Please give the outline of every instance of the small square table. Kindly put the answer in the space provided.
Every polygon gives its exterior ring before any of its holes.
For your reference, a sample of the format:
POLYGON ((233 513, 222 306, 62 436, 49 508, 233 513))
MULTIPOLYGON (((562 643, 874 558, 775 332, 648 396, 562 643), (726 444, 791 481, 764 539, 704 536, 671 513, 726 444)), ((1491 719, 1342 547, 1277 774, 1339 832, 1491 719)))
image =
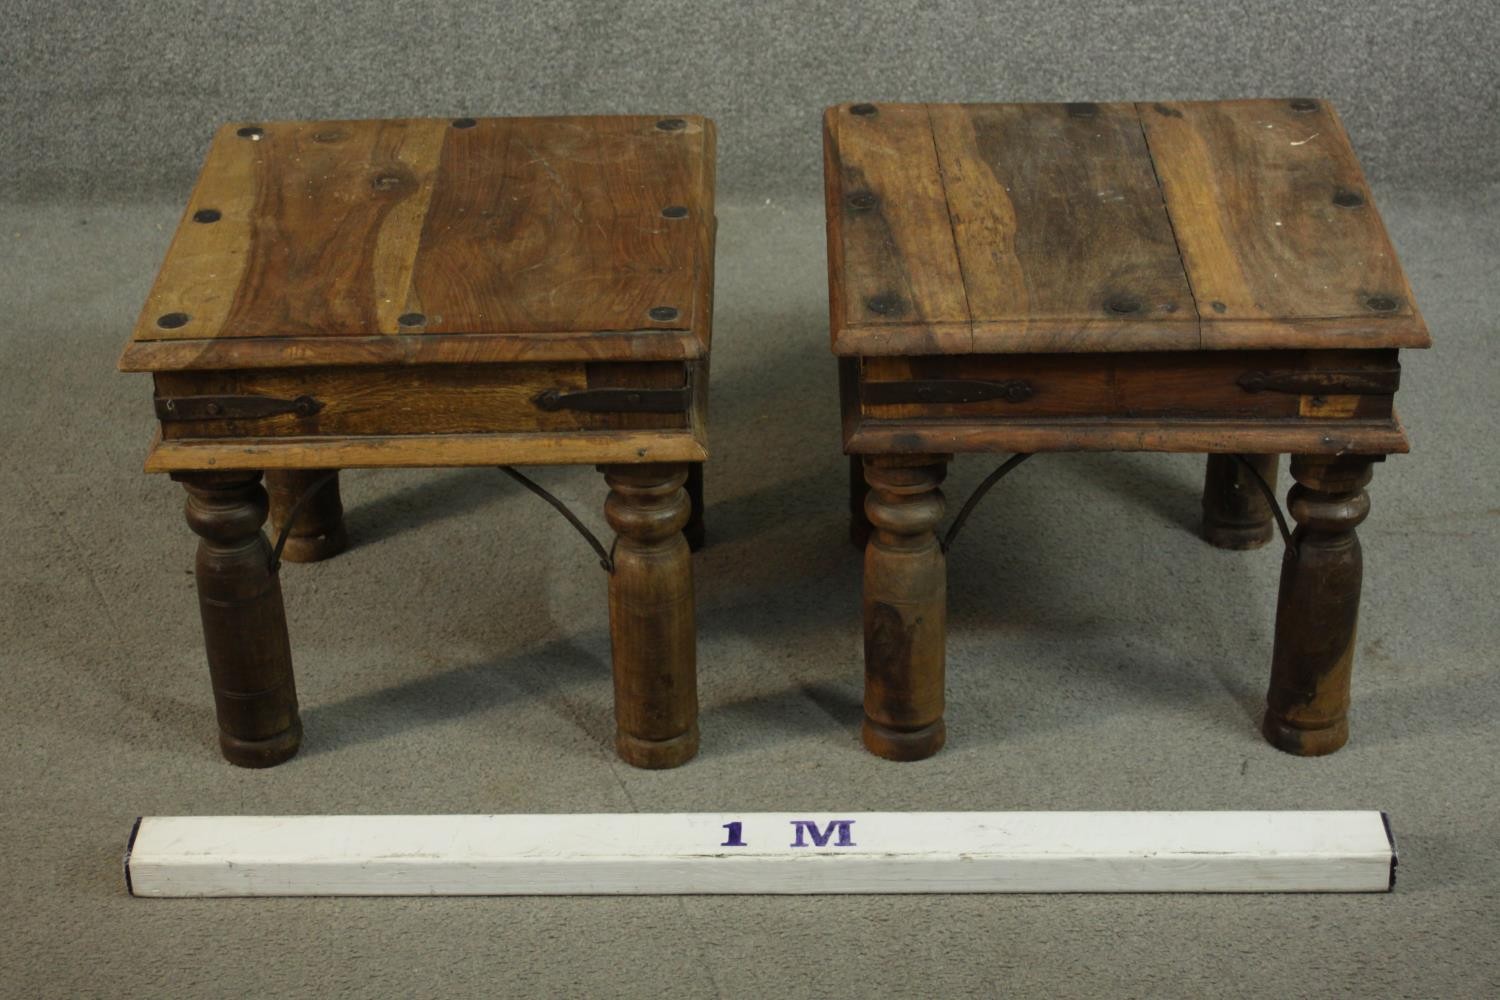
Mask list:
POLYGON ((935 754, 944 741, 945 552, 955 529, 939 539, 945 466, 959 452, 1015 452, 982 489, 1032 452, 1073 450, 1207 452, 1203 534, 1213 544, 1244 549, 1271 538, 1276 455, 1291 453, 1291 531, 1283 563, 1264 736, 1283 751, 1306 755, 1330 753, 1344 744, 1362 564, 1355 528, 1366 516, 1372 463, 1409 446, 1392 404, 1399 380, 1398 349, 1429 347, 1429 337, 1339 118, 1327 101, 1301 98, 1228 102, 992 105, 851 104, 828 109, 824 129, 832 349, 840 360, 844 447, 858 465, 851 471, 853 536, 865 545, 865 746, 887 759, 914 760, 935 754))
POLYGON ((610 489, 604 513, 618 536, 610 550, 595 542, 607 571, 619 755, 639 767, 673 767, 694 755, 698 742, 692 573, 685 530, 699 539, 713 281, 715 129, 698 117, 574 117, 235 123, 220 129, 119 367, 153 374, 159 431, 145 466, 185 484, 189 525, 200 537, 195 571, 223 753, 235 765, 269 767, 295 754, 301 733, 277 563, 327 557, 344 545, 338 469, 543 464, 598 464, 610 489), (286 548, 275 554, 262 529, 268 510, 286 548))

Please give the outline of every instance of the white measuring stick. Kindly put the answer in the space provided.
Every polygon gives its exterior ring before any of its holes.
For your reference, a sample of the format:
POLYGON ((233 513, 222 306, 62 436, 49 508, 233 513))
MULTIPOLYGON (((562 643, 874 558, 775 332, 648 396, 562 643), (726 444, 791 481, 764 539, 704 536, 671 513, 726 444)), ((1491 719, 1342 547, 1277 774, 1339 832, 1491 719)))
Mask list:
POLYGON ((126 859, 127 884, 134 895, 167 897, 385 895, 752 894, 1009 892, 1384 892, 1394 884, 1395 848, 1384 813, 1366 812, 1133 812, 763 813, 391 816, 149 817, 138 821, 126 859))

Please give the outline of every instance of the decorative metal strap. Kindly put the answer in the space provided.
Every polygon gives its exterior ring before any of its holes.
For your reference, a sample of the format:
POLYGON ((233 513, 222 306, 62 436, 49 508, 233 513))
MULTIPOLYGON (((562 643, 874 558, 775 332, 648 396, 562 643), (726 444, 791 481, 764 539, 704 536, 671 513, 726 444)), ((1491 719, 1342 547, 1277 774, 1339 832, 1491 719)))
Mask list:
MULTIPOLYGON (((940 542, 941 550, 946 553, 950 550, 964 524, 979 503, 993 486, 1015 468, 1031 457, 1032 453, 1017 453, 1003 463, 978 485, 964 504, 940 542)), ((1274 491, 1251 462, 1243 454, 1231 454, 1232 458, 1248 471, 1269 505, 1284 543, 1289 550, 1294 549, 1292 534, 1274 491)))
POLYGON ((979 484, 962 507, 940 543, 943 553, 949 551, 959 532, 974 509, 992 487, 1002 478, 1015 468, 1031 457, 1031 453, 1017 453, 1003 463, 979 484))
POLYGON ((320 476, 301 493, 286 515, 271 553, 268 568, 272 574, 278 573, 281 563, 281 556, 298 514, 315 494, 336 478, 339 470, 335 469, 326 472, 320 476))
POLYGON ((609 574, 614 573, 613 548, 606 550, 599 540, 580 519, 569 510, 565 504, 544 488, 510 466, 499 466, 498 468, 533 493, 545 501, 555 509, 569 522, 597 553, 601 567, 609 574))
POLYGON ((1363 395, 1393 395, 1399 387, 1399 369, 1381 370, 1254 370, 1243 373, 1235 382, 1247 392, 1254 393, 1265 391, 1296 394, 1363 395))
POLYGON ((1242 454, 1232 454, 1231 457, 1240 464, 1242 468, 1248 471, 1264 496, 1273 514, 1285 546, 1289 550, 1294 550, 1293 537, 1274 491, 1255 466, 1242 454))
POLYGON ((258 395, 203 395, 198 396, 164 397, 156 399, 155 406, 158 419, 165 421, 256 419, 287 413, 293 413, 305 417, 315 414, 323 408, 324 403, 308 394, 289 399, 258 395))

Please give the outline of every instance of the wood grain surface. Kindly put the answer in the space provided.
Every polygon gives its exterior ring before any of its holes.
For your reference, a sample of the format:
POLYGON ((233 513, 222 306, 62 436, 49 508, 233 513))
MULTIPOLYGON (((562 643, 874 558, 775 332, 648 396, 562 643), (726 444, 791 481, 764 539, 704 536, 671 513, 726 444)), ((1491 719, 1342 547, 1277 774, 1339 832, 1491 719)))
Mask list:
POLYGON ((654 769, 680 766, 696 754, 699 742, 693 573, 689 545, 683 533, 692 511, 685 488, 689 469, 682 463, 603 467, 610 492, 605 504, 606 519, 616 533, 608 584, 617 754, 633 766, 654 769))
POLYGON ((1206 461, 1201 507, 1200 535, 1211 544, 1222 549, 1243 550, 1258 548, 1274 538, 1276 531, 1273 511, 1261 483, 1274 495, 1280 456, 1275 454, 1209 454, 1206 461))
POLYGON ((1299 350, 1106 353, 877 357, 840 360, 853 371, 841 394, 845 402, 844 449, 851 453, 954 451, 1137 450, 1320 454, 1405 452, 1408 445, 1392 404, 1399 368, 1395 350, 1303 351, 1299 350), (970 385, 974 382, 1023 387, 1020 395, 967 401, 885 401, 893 388, 908 396, 920 386, 970 385), (1304 384, 1363 383, 1367 391, 1356 393, 1310 392, 1304 384), (1285 381, 1277 388, 1257 388, 1253 377, 1285 381))
POLYGON ((1287 497, 1288 511, 1297 524, 1283 558, 1277 609, 1271 677, 1261 731, 1268 741, 1285 752, 1305 756, 1330 754, 1346 744, 1349 732, 1350 681, 1356 647, 1363 564, 1361 547, 1355 529, 1369 515, 1370 501, 1364 488, 1372 478, 1371 460, 1361 456, 1332 459, 1322 456, 1293 455, 1290 466, 1295 483, 1287 497))
MULTIPOLYGON (((863 403, 862 413, 873 420, 1059 417, 1148 417, 1221 419, 1254 418, 1389 419, 1393 408, 1393 393, 1309 397, 1294 392, 1248 391, 1239 383, 1249 372, 1303 373, 1321 371, 1335 363, 1324 360, 1322 352, 1260 350, 1067 354, 1043 354, 894 357, 874 357, 861 360, 862 393, 876 386, 912 380, 978 380, 996 382, 1019 380, 1030 394, 1022 400, 994 399, 960 403, 863 403), (1329 400, 1343 400, 1334 413, 1329 400)), ((1340 374, 1386 376, 1399 372, 1393 351, 1349 351, 1336 362, 1340 374)))
POLYGON ((307 470, 271 470, 266 473, 264 485, 269 499, 268 536, 274 539, 287 530, 281 557, 282 562, 307 563, 322 561, 342 552, 348 547, 348 533, 345 525, 338 470, 311 469, 307 470))
POLYGON ((646 336, 633 332, 609 333, 544 333, 385 335, 313 339, 233 338, 204 341, 131 341, 121 355, 119 369, 125 372, 309 367, 335 365, 405 365, 596 360, 689 360, 703 357, 709 332, 706 325, 702 332, 678 337, 664 331, 646 336))
POLYGON ((1327 101, 1294 99, 1140 105, 1139 114, 1202 320, 1203 347, 1211 349, 1247 347, 1427 347, 1430 341, 1340 119, 1327 101))
POLYGON ((858 329, 869 344, 885 348, 871 353, 906 353, 909 346, 920 341, 921 349, 911 353, 955 353, 970 350, 972 334, 964 281, 949 222, 945 192, 927 108, 923 105, 882 105, 877 113, 865 113, 870 104, 830 108, 825 116, 827 209, 830 231, 830 268, 838 267, 830 283, 836 347, 840 329, 858 329))
POLYGON ((146 459, 146 472, 173 472, 196 469, 426 469, 483 465, 588 465, 604 462, 701 462, 709 457, 701 430, 694 427, 684 431, 521 431, 484 434, 432 434, 366 435, 339 437, 199 438, 167 442, 158 434, 146 459))
POLYGON ((275 366, 285 356, 318 358, 325 343, 347 363, 399 363, 434 352, 418 343, 382 348, 378 342, 449 338, 440 363, 573 358, 655 359, 697 357, 707 350, 713 216, 713 123, 701 118, 595 117, 591 118, 286 122, 225 126, 214 138, 202 173, 121 365, 129 370, 221 367, 226 341, 237 345, 229 357, 242 367, 275 366))
POLYGON ((1198 346, 1197 318, 1133 104, 935 105, 929 109, 947 195, 949 220, 961 263, 976 351, 1022 339, 1058 350, 1192 349, 1198 346))
POLYGON ((221 752, 232 764, 253 768, 270 767, 289 759, 299 750, 302 733, 283 601, 278 574, 270 567, 271 547, 262 529, 269 505, 259 471, 215 471, 178 474, 188 494, 185 512, 190 529, 199 536, 195 572, 204 639, 217 716, 221 752))
POLYGON ((825 112, 825 172, 834 353, 845 356, 1224 349, 1425 347, 1430 341, 1341 123, 1328 102, 1293 99, 1169 104, 841 105, 825 112))
POLYGON ((1062 417, 1021 419, 1003 422, 984 420, 863 422, 845 438, 844 451, 853 454, 919 454, 934 452, 1147 451, 1202 453, 1299 453, 1311 455, 1382 455, 1409 452, 1409 441, 1399 420, 1393 416, 1390 420, 1319 422, 1300 420, 1208 420, 1197 418, 1062 417))
POLYGON ((632 413, 540 408, 536 399, 549 389, 571 394, 595 387, 672 388, 683 386, 688 376, 682 364, 661 362, 626 365, 596 364, 453 365, 200 372, 160 372, 155 377, 158 398, 241 395, 288 399, 311 395, 322 407, 308 415, 289 412, 249 419, 164 420, 161 431, 166 440, 250 437, 307 437, 353 435, 418 435, 529 431, 548 432, 617 429, 686 429, 688 413, 632 413))
POLYGON ((944 719, 946 607, 946 557, 936 533, 946 509, 940 485, 946 475, 947 455, 914 455, 898 457, 873 455, 863 463, 868 489, 864 507, 872 529, 864 552, 863 595, 865 677, 861 739, 868 751, 891 761, 923 760, 939 751, 947 738, 944 719))

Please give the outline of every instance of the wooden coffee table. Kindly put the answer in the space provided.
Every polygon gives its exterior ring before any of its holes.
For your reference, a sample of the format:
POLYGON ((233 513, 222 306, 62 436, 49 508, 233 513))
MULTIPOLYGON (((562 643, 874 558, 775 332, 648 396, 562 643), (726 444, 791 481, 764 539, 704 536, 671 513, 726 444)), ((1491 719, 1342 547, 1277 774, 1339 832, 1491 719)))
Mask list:
POLYGON ((712 309, 714 223, 714 126, 702 117, 596 117, 235 123, 220 129, 120 367, 153 374, 160 431, 145 466, 185 484, 189 525, 200 537, 196 576, 223 754, 236 765, 269 767, 295 754, 301 734, 276 558, 261 528, 268 517, 287 532, 281 558, 309 560, 330 556, 345 544, 335 469, 597 463, 610 489, 604 513, 619 537, 599 554, 608 574, 619 755, 639 767, 672 767, 691 758, 698 743, 692 574, 684 527, 701 538, 701 480, 712 309))
POLYGON ((1331 753, 1344 743, 1362 564, 1355 527, 1366 517, 1372 463, 1409 448, 1392 404, 1399 378, 1398 349, 1427 347, 1430 340, 1338 116, 1325 101, 1301 99, 1199 103, 1024 105, 844 105, 827 111, 824 129, 832 346, 841 363, 844 449, 864 466, 853 482, 854 537, 866 537, 864 600, 866 680, 864 744, 876 754, 901 761, 928 757, 944 742, 945 550, 941 480, 953 453, 1136 450, 1208 453, 1203 534, 1213 543, 1242 549, 1271 538, 1275 456, 1291 453, 1291 532, 1283 565, 1264 735, 1283 751, 1307 755, 1331 753))

